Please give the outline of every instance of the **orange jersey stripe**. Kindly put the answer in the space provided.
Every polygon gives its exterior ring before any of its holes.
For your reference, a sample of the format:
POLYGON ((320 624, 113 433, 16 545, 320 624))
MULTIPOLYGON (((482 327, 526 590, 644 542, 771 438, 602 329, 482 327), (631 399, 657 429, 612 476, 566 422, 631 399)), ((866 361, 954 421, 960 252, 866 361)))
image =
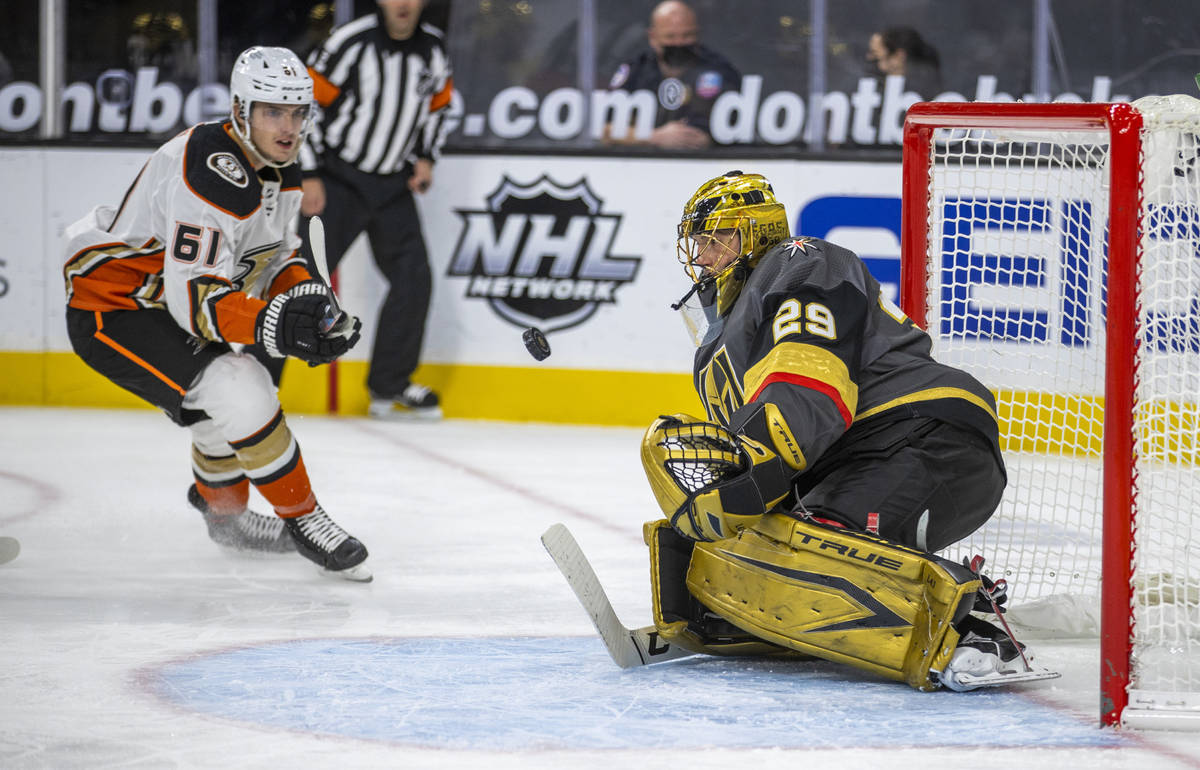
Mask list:
POLYGON ((97 330, 94 336, 99 340, 147 371, 180 394, 186 397, 187 391, 164 374, 117 342, 103 332, 103 320, 102 315, 98 310, 95 315, 97 330))
POLYGON ((266 306, 267 302, 252 297, 242 292, 229 292, 217 299, 214 306, 217 325, 222 338, 228 342, 251 344, 256 343, 256 331, 259 314, 266 306))
POLYGON ((288 290, 302 282, 313 280, 312 276, 304 265, 298 264, 290 264, 276 276, 269 289, 268 296, 273 297, 288 290))
POLYGON ((68 304, 75 309, 100 311, 137 309, 141 306, 131 297, 146 285, 148 277, 161 274, 163 266, 163 251, 136 257, 111 259, 84 275, 71 276, 71 298, 68 304))

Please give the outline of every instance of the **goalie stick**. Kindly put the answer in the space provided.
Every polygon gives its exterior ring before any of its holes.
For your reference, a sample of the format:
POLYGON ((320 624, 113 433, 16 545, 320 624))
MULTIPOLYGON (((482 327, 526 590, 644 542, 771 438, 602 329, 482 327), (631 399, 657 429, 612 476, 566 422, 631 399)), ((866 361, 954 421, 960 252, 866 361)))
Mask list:
POLYGON ((689 656, 696 653, 661 642, 654 626, 631 629, 624 626, 618 618, 592 567, 569 530, 562 523, 552 525, 541 537, 542 543, 564 576, 591 619, 614 662, 622 668, 631 668, 689 656))

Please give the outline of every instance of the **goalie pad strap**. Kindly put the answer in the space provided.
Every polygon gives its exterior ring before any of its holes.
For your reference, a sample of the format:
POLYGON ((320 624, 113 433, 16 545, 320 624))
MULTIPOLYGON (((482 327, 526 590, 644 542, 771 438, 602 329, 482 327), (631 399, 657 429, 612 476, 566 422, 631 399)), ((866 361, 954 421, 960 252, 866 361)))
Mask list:
POLYGON ((929 669, 942 670, 952 655, 959 636, 953 625, 968 612, 981 583, 964 566, 866 534, 828 528, 780 514, 770 514, 735 537, 695 545, 685 582, 691 596, 734 625, 760 639, 821 658, 850 665, 927 691, 935 688, 929 669))

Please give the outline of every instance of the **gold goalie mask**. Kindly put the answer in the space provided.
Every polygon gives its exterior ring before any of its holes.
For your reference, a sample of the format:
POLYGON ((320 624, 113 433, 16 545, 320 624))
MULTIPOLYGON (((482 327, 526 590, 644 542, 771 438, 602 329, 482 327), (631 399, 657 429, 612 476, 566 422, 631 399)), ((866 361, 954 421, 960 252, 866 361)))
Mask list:
POLYGON ((702 184, 686 204, 677 231, 677 255, 693 285, 691 291, 673 307, 680 310, 697 346, 705 341, 708 331, 734 304, 750 272, 769 248, 789 236, 786 208, 777 201, 770 183, 762 175, 731 171, 702 184))

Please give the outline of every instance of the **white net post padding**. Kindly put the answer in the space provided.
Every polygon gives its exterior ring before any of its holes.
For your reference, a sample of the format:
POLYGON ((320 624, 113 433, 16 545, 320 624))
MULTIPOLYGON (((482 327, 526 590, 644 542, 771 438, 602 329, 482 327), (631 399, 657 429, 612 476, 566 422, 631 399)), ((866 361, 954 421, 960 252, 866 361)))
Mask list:
POLYGON ((931 126, 927 185, 905 184, 905 206, 926 206, 924 255, 905 254, 905 269, 925 272, 924 319, 938 359, 970 371, 995 392, 1010 483, 998 512, 980 531, 945 554, 953 558, 979 553, 987 557, 986 573, 1009 580, 1013 622, 1029 635, 1097 635, 1104 588, 1104 493, 1106 477, 1131 479, 1132 641, 1124 719, 1128 725, 1200 725, 1200 383, 1200 101, 1186 97, 1151 97, 1134 104, 1141 116, 1141 179, 1113 178, 1111 127, 1100 122, 1064 128, 1047 109, 1048 120, 1026 112, 1006 124, 1004 110, 1022 108, 996 104, 995 120, 956 123, 952 111, 931 126), (1133 467, 1105 467, 1106 365, 1112 366, 1106 327, 1110 249, 1110 203, 1113 185, 1139 185, 1140 210, 1121 210, 1117 216, 1136 217, 1137 254, 1113 256, 1136 259, 1136 346, 1129 368, 1133 374, 1133 467))

